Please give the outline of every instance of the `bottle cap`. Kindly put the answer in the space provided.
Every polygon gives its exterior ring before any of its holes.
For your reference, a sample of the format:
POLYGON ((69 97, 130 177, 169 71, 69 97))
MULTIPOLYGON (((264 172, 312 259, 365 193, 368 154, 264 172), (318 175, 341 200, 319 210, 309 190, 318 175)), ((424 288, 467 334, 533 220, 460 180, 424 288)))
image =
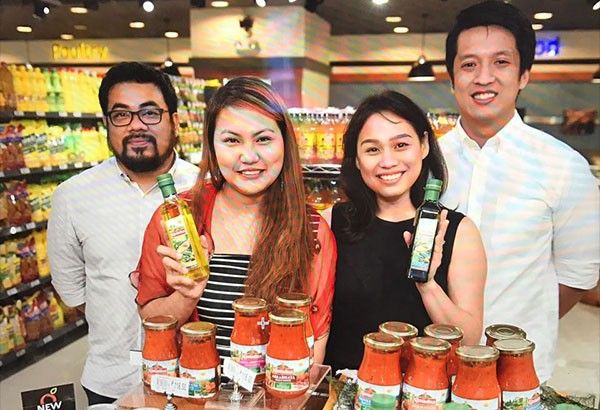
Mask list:
POLYGON ((433 178, 429 178, 431 179, 428 179, 425 188, 425 190, 434 190, 440 192, 441 190, 443 185, 443 181, 438 179, 433 178))
POLYGON ((417 337, 418 331, 416 327, 410 324, 402 322, 391 321, 389 322, 385 322, 379 325, 379 331, 392 335, 396 337, 408 338, 417 337))
POLYGON ((440 354, 444 354, 449 352, 451 347, 450 343, 444 340, 438 339, 431 337, 425 336, 427 337, 418 337, 414 338, 409 342, 414 350, 423 353, 431 355, 440 354))
POLYGON ((277 300, 278 304, 285 307, 289 307, 293 308, 309 306, 311 303, 311 297, 303 293, 295 292, 290 292, 277 296, 277 300))
POLYGON ((191 322, 184 325, 180 329, 182 333, 187 336, 198 337, 204 336, 204 337, 213 335, 216 331, 216 327, 213 323, 198 321, 196 322, 191 322))
POLYGON ((473 346, 462 346, 457 348, 456 353, 457 356, 464 361, 471 362, 489 362, 496 361, 499 355, 499 352, 496 348, 489 346, 471 345, 473 346))
POLYGON ((425 335, 439 339, 445 340, 450 342, 460 340, 463 338, 463 334, 462 330, 458 327, 450 325, 440 324, 431 324, 426 326, 424 330, 425 335))
POLYGON ((173 316, 169 315, 162 315, 158 316, 154 316, 143 320, 143 327, 148 330, 165 330, 172 329, 176 328, 177 323, 177 319, 173 316))
POLYGON ((495 341, 493 345, 496 348, 500 351, 500 354, 513 355, 517 355, 525 353, 533 352, 535 348, 535 344, 531 341, 521 338, 515 338, 513 339, 504 339, 495 341))
POLYGON ((280 325, 296 325, 303 324, 307 319, 306 315, 302 312, 298 310, 294 309, 278 309, 269 313, 269 318, 272 323, 280 325))
POLYGON ((244 297, 235 300, 232 304, 233 309, 237 312, 250 313, 257 313, 267 310, 267 301, 261 298, 251 297, 244 297))
POLYGON ((404 342, 402 338, 399 338, 386 333, 380 332, 374 332, 368 334, 363 337, 363 343, 369 346, 378 350, 389 351, 395 351, 399 350, 404 342))

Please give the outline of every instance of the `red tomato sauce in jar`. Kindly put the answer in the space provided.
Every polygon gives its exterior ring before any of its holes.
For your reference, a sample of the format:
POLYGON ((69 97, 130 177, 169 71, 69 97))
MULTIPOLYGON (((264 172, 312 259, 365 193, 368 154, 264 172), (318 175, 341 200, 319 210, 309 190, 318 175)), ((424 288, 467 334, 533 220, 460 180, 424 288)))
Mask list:
POLYGON ((179 366, 180 378, 193 379, 190 383, 189 393, 192 398, 207 399, 215 396, 219 389, 220 381, 220 359, 216 347, 216 326, 208 322, 191 322, 181 326, 182 344, 182 348, 179 366))
POLYGON ((449 382, 447 372, 447 358, 451 347, 449 342, 431 337, 418 337, 411 340, 413 355, 405 375, 402 391, 402 410, 435 410, 442 407, 448 398, 448 390, 449 382))
POLYGON ((499 350, 500 354, 497 364, 497 372, 498 380, 502 394, 503 409, 512 409, 537 410, 541 408, 541 393, 539 380, 535 371, 533 359, 534 343, 525 339, 505 339, 494 342, 494 346, 499 350))
POLYGON ((496 362, 500 353, 496 348, 488 346, 462 346, 457 349, 456 354, 459 360, 456 378, 452 388, 452 402, 468 404, 474 410, 496 410, 500 408, 500 389, 496 374, 496 362))
POLYGON ((410 344, 410 340, 418 335, 418 329, 414 326, 410 324, 402 322, 390 321, 391 322, 386 322, 379 325, 379 331, 389 334, 398 338, 402 338, 404 342, 402 345, 401 356, 401 371, 406 373, 412 354, 412 349, 410 344))
POLYGON ((505 324, 497 324, 489 326, 485 329, 486 341, 486 346, 493 346, 493 343, 498 340, 519 338, 524 339, 527 337, 526 332, 517 326, 505 324))
POLYGON ((309 375, 310 365, 310 352, 306 341, 304 325, 307 318, 303 312, 293 309, 278 309, 269 313, 270 325, 270 339, 267 347, 265 379, 265 386, 268 393, 279 398, 292 398, 300 396, 308 390, 310 383, 309 375))
POLYGON ((283 294, 277 297, 277 303, 280 308, 295 309, 302 311, 306 315, 307 319, 305 323, 305 334, 310 352, 310 364, 312 365, 314 361, 314 334, 312 324, 310 319, 311 317, 311 307, 312 301, 309 295, 296 292, 291 292, 289 293, 283 294))
POLYGON ((150 317, 142 321, 145 334, 142 355, 143 382, 147 385, 151 385, 151 379, 153 375, 160 375, 177 377, 178 349, 176 338, 176 333, 177 321, 175 317, 168 315, 150 317))
POLYGON ((256 381, 260 382, 264 381, 265 374, 266 356, 267 345, 269 341, 269 328, 267 303, 264 299, 252 297, 244 297, 234 301, 232 305, 235 312, 235 319, 230 341, 230 351, 232 360, 257 373, 256 381))
POLYGON ((447 361, 447 369, 448 377, 453 381, 457 371, 458 361, 456 354, 456 350, 460 345, 463 338, 463 331, 458 327, 450 325, 440 324, 432 324, 425 327, 424 331, 425 335, 450 342, 451 347, 447 361))
POLYGON ((387 408, 397 408, 399 404, 402 381, 400 362, 401 348, 404 342, 402 339, 382 332, 368 333, 363 337, 364 349, 363 359, 358 371, 358 389, 355 401, 355 410, 368 409, 380 407, 387 408))

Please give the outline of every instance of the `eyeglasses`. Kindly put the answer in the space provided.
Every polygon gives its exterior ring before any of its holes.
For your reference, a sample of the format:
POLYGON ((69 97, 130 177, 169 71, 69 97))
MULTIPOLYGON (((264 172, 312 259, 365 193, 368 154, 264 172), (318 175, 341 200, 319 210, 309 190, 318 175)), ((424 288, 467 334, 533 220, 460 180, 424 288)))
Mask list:
POLYGON ((140 121, 146 125, 155 125, 160 123, 162 119, 162 115, 166 110, 159 108, 145 108, 137 111, 117 110, 110 111, 106 114, 112 124, 117 127, 122 127, 130 125, 136 114, 140 121))

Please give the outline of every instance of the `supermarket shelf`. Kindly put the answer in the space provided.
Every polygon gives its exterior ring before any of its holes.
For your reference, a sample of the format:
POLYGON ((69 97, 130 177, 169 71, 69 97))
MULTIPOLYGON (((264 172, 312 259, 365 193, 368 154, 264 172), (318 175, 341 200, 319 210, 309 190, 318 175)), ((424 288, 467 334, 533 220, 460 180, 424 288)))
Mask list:
POLYGON ((65 164, 57 166, 48 166, 32 168, 23 168, 15 170, 4 171, 0 171, 0 179, 7 179, 19 177, 23 177, 31 175, 40 175, 61 172, 71 170, 80 170, 89 168, 99 164, 98 160, 91 162, 79 162, 71 164, 65 164))
POLYGON ((43 221, 41 222, 29 222, 29 223, 17 226, 13 226, 5 228, 0 228, 0 240, 9 238, 14 235, 26 232, 29 232, 38 229, 42 229, 47 227, 47 221, 43 221))
POLYGON ((0 120, 9 121, 13 119, 62 119, 66 120, 81 119, 101 119, 104 115, 101 113, 92 113, 70 112, 33 112, 25 111, 27 112, 19 111, 0 111, 0 120))
MULTIPOLYGON (((543 116, 527 115, 523 118, 525 123, 535 125, 535 124, 542 125, 562 125, 564 121, 564 116, 543 116)), ((596 125, 600 125, 600 119, 596 119, 595 122, 596 125)))
POLYGON ((37 279, 31 282, 21 284, 4 291, 0 291, 0 302, 6 299, 17 297, 27 292, 41 287, 47 284, 51 284, 51 276, 46 277, 37 279))
POLYGON ((304 174, 313 175, 317 176, 320 175, 339 175, 341 167, 341 164, 302 164, 302 170, 304 174))
POLYGON ((37 341, 28 343, 25 348, 0 356, 0 375, 9 365, 30 362, 32 358, 34 362, 36 354, 41 358, 45 357, 44 350, 45 347, 56 342, 64 341, 78 329, 84 330, 83 328, 86 324, 85 319, 79 319, 75 322, 66 324, 61 328, 55 331, 49 335, 37 341))

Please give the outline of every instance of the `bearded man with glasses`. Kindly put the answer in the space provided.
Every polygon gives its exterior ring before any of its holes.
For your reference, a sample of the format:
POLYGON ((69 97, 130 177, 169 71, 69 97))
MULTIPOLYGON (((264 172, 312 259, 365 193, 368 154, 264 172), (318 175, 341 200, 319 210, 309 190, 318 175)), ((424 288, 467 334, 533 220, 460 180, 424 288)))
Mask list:
POLYGON ((89 350, 81 381, 88 398, 89 405, 112 402, 141 381, 141 367, 129 364, 130 350, 140 350, 142 341, 141 325, 135 302, 136 290, 130 282, 129 275, 136 267, 141 251, 141 243, 145 229, 153 213, 163 200, 155 177, 166 172, 172 173, 178 192, 193 187, 198 171, 197 167, 178 158, 174 148, 177 141, 178 122, 176 93, 168 77, 159 71, 147 65, 132 62, 118 64, 108 71, 100 86, 99 97, 108 134, 108 143, 115 156, 61 184, 53 195, 52 212, 48 225, 48 251, 52 275, 52 283, 66 304, 84 311, 89 327, 89 350))

